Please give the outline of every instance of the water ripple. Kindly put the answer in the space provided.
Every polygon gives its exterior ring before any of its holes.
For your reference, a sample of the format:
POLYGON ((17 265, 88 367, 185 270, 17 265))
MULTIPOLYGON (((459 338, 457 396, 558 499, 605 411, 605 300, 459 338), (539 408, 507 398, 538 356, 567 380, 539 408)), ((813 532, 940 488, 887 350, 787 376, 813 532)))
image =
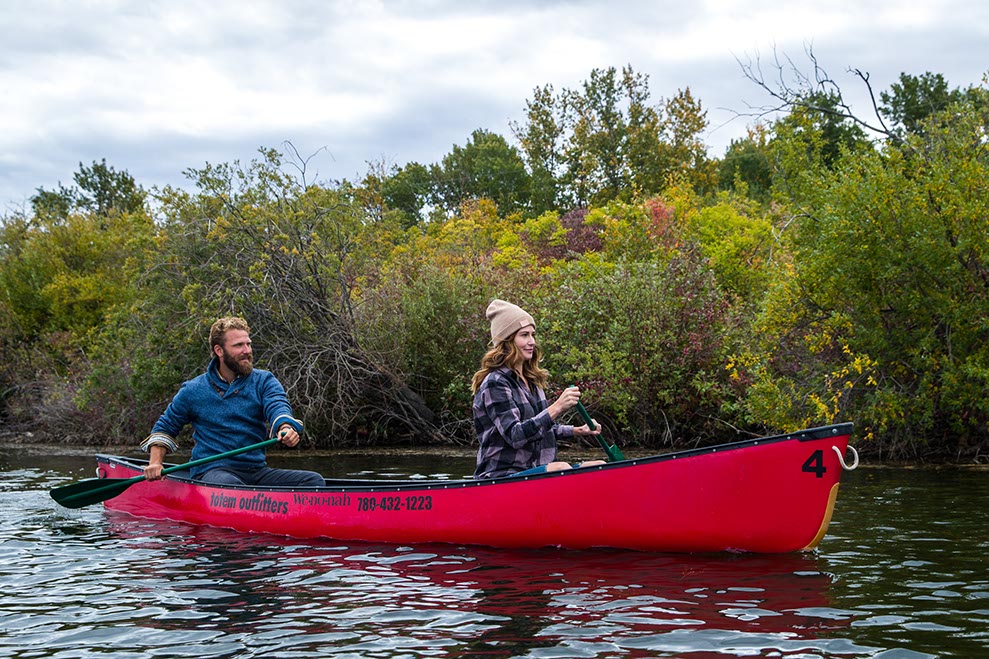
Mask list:
POLYGON ((914 658, 975 656, 989 646, 989 580, 984 570, 989 492, 984 474, 942 474, 936 479, 898 471, 856 472, 843 487, 832 528, 818 553, 780 556, 688 556, 609 551, 509 551, 451 546, 398 546, 297 540, 131 518, 94 507, 69 512, 54 505, 47 489, 86 475, 23 465, 0 473, 0 657, 363 657, 568 657, 737 656, 914 658))

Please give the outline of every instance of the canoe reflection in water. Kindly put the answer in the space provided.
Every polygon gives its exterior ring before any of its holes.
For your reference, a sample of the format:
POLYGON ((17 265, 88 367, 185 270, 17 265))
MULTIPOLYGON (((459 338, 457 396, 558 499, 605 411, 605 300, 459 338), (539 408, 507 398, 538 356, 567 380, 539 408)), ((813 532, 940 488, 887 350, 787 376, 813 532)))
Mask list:
POLYGON ((140 622, 160 630, 208 629, 236 639, 243 652, 311 651, 393 655, 443 647, 442 655, 517 656, 542 647, 567 656, 604 656, 618 651, 624 656, 652 656, 698 639, 697 651, 725 651, 717 643, 754 648, 821 648, 830 631, 846 627, 848 615, 829 607, 828 593, 834 577, 820 570, 815 554, 755 555, 701 555, 655 554, 616 550, 569 551, 554 549, 499 550, 473 546, 419 545, 415 547, 308 540, 301 542, 269 535, 248 535, 216 528, 138 519, 107 510, 111 532, 152 563, 167 592, 156 593, 165 609, 196 610, 196 618, 165 613, 140 622))

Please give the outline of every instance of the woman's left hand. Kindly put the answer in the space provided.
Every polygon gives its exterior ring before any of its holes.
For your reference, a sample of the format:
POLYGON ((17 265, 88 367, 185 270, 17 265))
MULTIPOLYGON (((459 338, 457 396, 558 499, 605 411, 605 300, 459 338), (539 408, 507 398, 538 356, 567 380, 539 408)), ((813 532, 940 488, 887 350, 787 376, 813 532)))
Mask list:
POLYGON ((592 431, 588 425, 578 426, 574 426, 574 435, 581 436, 591 435, 592 436, 601 434, 601 426, 596 420, 592 419, 593 424, 594 422, 595 429, 592 431))

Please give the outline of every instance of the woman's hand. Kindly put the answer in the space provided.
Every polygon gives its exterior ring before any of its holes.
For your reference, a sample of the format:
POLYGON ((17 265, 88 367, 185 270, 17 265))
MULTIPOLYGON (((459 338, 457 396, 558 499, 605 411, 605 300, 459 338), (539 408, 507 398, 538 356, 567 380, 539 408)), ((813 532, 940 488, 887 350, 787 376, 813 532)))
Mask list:
POLYGON ((574 385, 563 390, 557 400, 548 407, 548 411, 551 417, 554 421, 565 412, 575 407, 580 398, 580 390, 574 385))
POLYGON ((595 436, 601 434, 601 426, 595 419, 591 419, 596 429, 591 430, 589 425, 577 426, 574 427, 574 436, 595 436))

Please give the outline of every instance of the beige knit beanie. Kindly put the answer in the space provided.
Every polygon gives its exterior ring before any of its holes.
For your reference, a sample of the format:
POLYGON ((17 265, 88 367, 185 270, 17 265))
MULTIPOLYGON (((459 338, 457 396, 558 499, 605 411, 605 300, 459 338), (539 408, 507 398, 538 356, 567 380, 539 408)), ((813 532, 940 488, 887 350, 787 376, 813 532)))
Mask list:
POLYGON ((492 341, 496 344, 507 339, 518 330, 529 325, 535 326, 534 320, 526 311, 515 305, 499 299, 494 299, 487 308, 486 317, 490 320, 492 341))

